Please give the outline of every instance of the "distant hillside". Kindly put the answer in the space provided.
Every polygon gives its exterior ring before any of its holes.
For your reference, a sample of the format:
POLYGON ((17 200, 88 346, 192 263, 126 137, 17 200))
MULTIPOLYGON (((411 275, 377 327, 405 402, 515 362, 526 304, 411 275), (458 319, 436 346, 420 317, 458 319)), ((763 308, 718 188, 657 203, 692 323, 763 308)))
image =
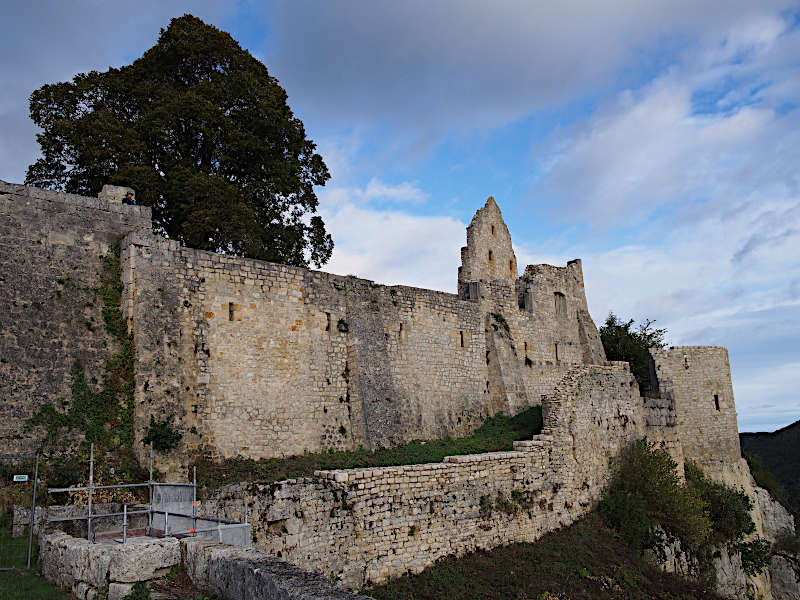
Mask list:
POLYGON ((771 433, 740 433, 740 441, 743 454, 751 456, 751 468, 754 472, 754 476, 759 484, 769 489, 769 474, 773 475, 775 479, 782 489, 772 495, 783 496, 780 500, 785 503, 796 516, 800 514, 800 419, 797 422, 771 433), (768 473, 759 472, 759 466, 763 467, 768 473), (761 483, 766 477, 767 485, 761 483), (756 459, 753 465, 752 458, 756 459))

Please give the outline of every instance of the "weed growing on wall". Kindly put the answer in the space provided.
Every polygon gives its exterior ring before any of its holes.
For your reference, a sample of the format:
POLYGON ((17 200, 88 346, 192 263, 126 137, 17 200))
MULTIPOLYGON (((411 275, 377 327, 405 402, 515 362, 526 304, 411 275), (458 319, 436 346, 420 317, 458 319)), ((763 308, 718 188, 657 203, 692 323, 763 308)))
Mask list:
POLYGON ((732 551, 741 552, 744 570, 751 575, 761 572, 768 565, 769 542, 756 538, 748 543, 743 540, 756 529, 750 514, 753 507, 752 500, 742 491, 708 479, 698 467, 687 460, 685 467, 686 483, 678 478, 677 465, 665 450, 659 449, 645 438, 623 449, 612 465, 612 478, 601 499, 599 510, 607 523, 625 536, 639 550, 656 547, 662 540, 662 530, 671 538, 676 538, 700 560, 701 568, 707 568, 714 547, 726 546, 732 551))
POLYGON ((134 344, 120 310, 122 289, 120 255, 119 246, 112 246, 102 258, 102 281, 100 287, 91 291, 100 295, 103 303, 102 314, 106 331, 118 344, 120 350, 105 362, 101 388, 95 389, 87 377, 79 360, 74 362, 70 373, 71 385, 71 397, 69 401, 61 401, 59 408, 50 403, 46 404, 27 422, 31 425, 43 426, 46 432, 45 445, 52 444, 65 429, 83 434, 83 446, 93 443, 100 449, 108 450, 120 447, 129 447, 133 444, 134 376, 134 344))
POLYGON ((150 425, 146 428, 142 443, 146 446, 152 442, 154 450, 161 452, 167 452, 178 446, 182 436, 172 425, 174 415, 170 415, 162 420, 156 421, 153 415, 150 415, 150 425))

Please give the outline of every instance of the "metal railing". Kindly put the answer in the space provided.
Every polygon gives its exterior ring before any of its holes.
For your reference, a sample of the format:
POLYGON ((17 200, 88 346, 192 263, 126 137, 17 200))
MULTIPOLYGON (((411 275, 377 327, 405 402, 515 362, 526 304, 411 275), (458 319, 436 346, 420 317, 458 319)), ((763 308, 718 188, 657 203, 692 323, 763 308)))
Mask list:
POLYGON ((122 530, 122 538, 114 540, 125 544, 128 537, 129 516, 147 515, 147 535, 154 533, 153 520, 154 515, 164 515, 164 526, 163 535, 190 535, 194 536, 200 533, 217 532, 217 537, 221 542, 223 525, 233 526, 237 525, 248 526, 248 504, 244 501, 244 523, 197 514, 197 486, 196 467, 193 468, 193 479, 191 483, 161 483, 153 480, 153 446, 151 442, 149 454, 149 478, 148 482, 94 486, 94 443, 90 446, 89 481, 87 486, 63 488, 48 488, 49 493, 71 493, 84 491, 88 492, 87 513, 83 515, 47 518, 47 523, 87 520, 87 540, 93 541, 92 522, 102 518, 123 517, 122 530), (98 490, 136 488, 148 487, 149 495, 149 502, 146 509, 128 510, 128 503, 123 503, 122 512, 92 513, 93 493, 98 490), (154 488, 190 487, 192 491, 192 514, 176 511, 164 510, 154 507, 154 488), (169 531, 169 516, 181 519, 191 519, 192 527, 177 531, 169 531), (216 528, 197 529, 198 521, 216 523, 216 528))

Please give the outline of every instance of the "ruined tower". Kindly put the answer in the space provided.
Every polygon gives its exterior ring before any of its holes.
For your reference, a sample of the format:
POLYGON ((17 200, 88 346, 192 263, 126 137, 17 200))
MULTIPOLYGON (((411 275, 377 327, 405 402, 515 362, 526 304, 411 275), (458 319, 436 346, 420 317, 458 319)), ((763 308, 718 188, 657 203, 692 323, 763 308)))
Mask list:
POLYGON ((458 271, 458 288, 460 297, 468 296, 469 282, 502 280, 515 281, 518 275, 516 258, 513 249, 510 235, 499 208, 493 197, 489 197, 484 207, 478 210, 467 229, 467 245, 461 248, 461 256, 462 264, 458 271))

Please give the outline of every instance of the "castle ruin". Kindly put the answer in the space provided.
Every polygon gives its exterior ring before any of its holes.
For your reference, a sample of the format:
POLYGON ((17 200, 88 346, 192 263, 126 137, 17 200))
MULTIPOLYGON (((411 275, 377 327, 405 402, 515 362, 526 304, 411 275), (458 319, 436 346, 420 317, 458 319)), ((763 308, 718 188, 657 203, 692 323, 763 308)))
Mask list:
POLYGON ((239 519, 243 497, 252 507, 257 546, 275 555, 354 585, 425 568, 439 557, 536 538, 585 514, 595 505, 607 477, 609 460, 625 444, 644 436, 663 445, 680 464, 691 458, 711 476, 745 488, 756 501, 754 518, 760 535, 775 537, 778 523, 790 523, 764 491, 757 489, 741 456, 727 350, 720 347, 676 347, 653 352, 654 397, 642 398, 627 363, 608 362, 587 305, 580 259, 563 266, 528 265, 520 277, 508 230, 492 197, 469 224, 455 294, 403 286, 389 286, 362 279, 187 248, 152 233, 149 207, 124 205, 113 197, 93 199, 0 182, 0 239, 3 255, 0 291, 7 304, 0 321, 0 437, 8 452, 29 451, 39 443, 35 432, 23 434, 25 423, 42 405, 69 396, 69 371, 76 360, 98 377, 110 349, 102 328, 101 307, 86 290, 99 285, 99 257, 117 243, 121 249, 123 294, 122 309, 135 343, 135 448, 143 454, 141 438, 151 416, 171 420, 183 436, 179 448, 159 458, 159 467, 177 475, 194 453, 258 459, 335 449, 382 448, 416 440, 469 434, 489 416, 542 405, 545 429, 533 439, 515 443, 514 451, 450 457, 437 464, 317 472, 315 476, 268 485, 242 484, 222 489, 206 502, 216 513, 239 519), (480 508, 480 498, 515 498, 520 510, 486 515, 480 508))

